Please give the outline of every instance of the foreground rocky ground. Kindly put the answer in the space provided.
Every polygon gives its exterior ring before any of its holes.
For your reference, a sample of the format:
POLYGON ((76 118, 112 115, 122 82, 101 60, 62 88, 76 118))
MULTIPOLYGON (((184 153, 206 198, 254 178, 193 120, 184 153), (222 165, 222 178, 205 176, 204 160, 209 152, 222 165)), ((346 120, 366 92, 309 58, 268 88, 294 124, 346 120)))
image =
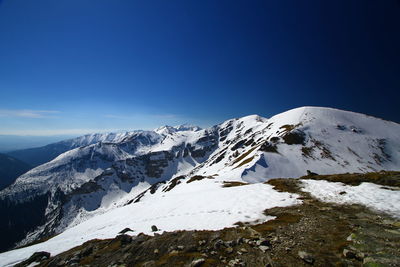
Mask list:
MULTIPOLYGON (((275 208, 264 211, 266 214, 276 216, 274 220, 263 223, 248 224, 238 223, 236 227, 228 228, 218 231, 184 231, 170 232, 149 236, 142 234, 132 237, 136 233, 126 228, 114 239, 89 241, 80 246, 53 257, 45 252, 35 254, 28 260, 16 266, 28 266, 33 263, 37 266, 179 266, 323 266, 400 266, 400 221, 382 213, 377 213, 359 205, 340 205, 321 202, 300 190, 301 182, 297 179, 275 179, 267 182, 280 191, 297 193, 302 196, 303 204, 284 208, 275 208)), ((390 186, 400 186, 400 173, 392 172, 383 172, 365 175, 355 174, 325 176, 309 175, 305 179, 321 179, 355 185, 365 181, 390 186)), ((246 186, 238 183, 229 186, 246 186)))

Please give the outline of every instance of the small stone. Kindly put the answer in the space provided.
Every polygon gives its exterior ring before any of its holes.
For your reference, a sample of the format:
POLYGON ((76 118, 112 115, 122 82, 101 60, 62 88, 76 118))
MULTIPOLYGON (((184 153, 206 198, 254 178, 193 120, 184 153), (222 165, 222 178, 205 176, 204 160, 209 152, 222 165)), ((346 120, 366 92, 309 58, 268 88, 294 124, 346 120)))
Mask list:
POLYGON ((178 247, 177 245, 177 250, 181 250, 180 251, 184 250, 184 246, 180 245, 178 247))
POLYGON ((170 251, 171 256, 172 255, 176 255, 179 254, 179 251, 175 250, 174 250, 170 251))
POLYGON ((224 242, 224 245, 227 247, 233 247, 237 245, 236 240, 234 240, 230 241, 224 242))
POLYGON ((232 247, 228 247, 227 249, 226 247, 226 253, 230 254, 231 253, 233 252, 233 248, 232 247))
POLYGON ((298 254, 301 259, 305 262, 311 264, 313 264, 315 260, 314 258, 311 254, 304 251, 299 251, 298 254))
POLYGON ((267 246, 259 246, 259 249, 263 252, 265 252, 269 250, 270 248, 267 246))
POLYGON ((349 259, 355 259, 356 255, 356 253, 348 249, 344 249, 343 252, 343 256, 349 259))
POLYGON ((32 263, 37 262, 41 263, 40 262, 49 258, 50 258, 50 253, 43 251, 39 252, 37 252, 33 253, 31 257, 29 257, 26 261, 22 262, 22 265, 26 266, 31 264, 32 263))
POLYGON ((218 239, 214 244, 214 249, 217 249, 221 247, 222 246, 224 246, 224 242, 220 239, 218 239))
POLYGON ((349 259, 355 259, 361 261, 365 258, 365 254, 361 252, 359 252, 352 250, 348 249, 344 249, 343 252, 344 257, 348 258, 349 259))
POLYGON ((158 248, 157 250, 156 248, 154 251, 154 254, 158 254, 159 252, 158 248))
POLYGON ((247 249, 243 248, 242 248, 239 250, 243 253, 247 253, 248 252, 247 249))
POLYGON ((152 225, 151 228, 152 231, 155 232, 159 230, 157 227, 158 226, 152 225))
POLYGON ((80 260, 79 256, 75 256, 71 258, 70 261, 71 262, 76 262, 80 260))
POLYGON ((199 246, 201 246, 205 244, 206 244, 206 240, 201 240, 199 241, 198 242, 199 246))
POLYGON ((155 265, 155 261, 153 260, 149 261, 148 261, 142 264, 143 267, 150 267, 155 265))
POLYGON ((259 247, 261 245, 266 246, 271 246, 271 244, 269 240, 265 239, 261 239, 256 242, 259 247))
POLYGON ((205 264, 205 259, 201 258, 199 259, 197 259, 193 260, 190 266, 193 267, 198 267, 202 265, 204 262, 205 264))

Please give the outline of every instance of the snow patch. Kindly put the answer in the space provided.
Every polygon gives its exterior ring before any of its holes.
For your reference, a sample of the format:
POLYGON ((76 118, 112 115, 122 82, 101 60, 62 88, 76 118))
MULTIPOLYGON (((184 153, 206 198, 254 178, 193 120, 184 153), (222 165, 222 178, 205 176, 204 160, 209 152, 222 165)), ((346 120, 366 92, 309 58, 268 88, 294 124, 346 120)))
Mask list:
POLYGON ((322 180, 301 180, 304 187, 302 190, 309 193, 314 197, 322 201, 341 204, 360 204, 377 211, 384 212, 400 219, 400 188, 394 187, 383 186, 372 183, 363 183, 357 186, 352 186, 337 182, 330 182, 322 180))

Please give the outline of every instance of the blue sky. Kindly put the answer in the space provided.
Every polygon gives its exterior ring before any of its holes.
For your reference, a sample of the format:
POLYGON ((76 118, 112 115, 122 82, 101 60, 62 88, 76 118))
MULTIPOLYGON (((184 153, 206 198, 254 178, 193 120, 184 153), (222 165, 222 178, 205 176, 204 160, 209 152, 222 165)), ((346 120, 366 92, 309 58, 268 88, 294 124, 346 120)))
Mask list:
POLYGON ((233 117, 256 114, 267 117, 292 108, 305 105, 328 106, 365 113, 391 120, 400 121, 398 94, 400 83, 400 4, 397 0, 375 1, 371 0, 349 1, 206 1, 60 0, 2 0, 0 4, 0 134, 39 135, 81 134, 90 132, 155 128, 161 125, 187 123, 209 126, 233 117))

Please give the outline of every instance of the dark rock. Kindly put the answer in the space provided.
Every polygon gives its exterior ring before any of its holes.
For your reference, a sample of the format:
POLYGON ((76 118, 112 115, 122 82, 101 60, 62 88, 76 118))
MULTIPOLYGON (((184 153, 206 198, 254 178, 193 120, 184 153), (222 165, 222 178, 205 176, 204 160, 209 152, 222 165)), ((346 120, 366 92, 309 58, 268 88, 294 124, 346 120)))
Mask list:
POLYGON ((304 132, 303 132, 299 130, 295 131, 289 132, 282 136, 282 137, 286 144, 290 145, 299 144, 303 144, 304 146, 305 140, 305 136, 304 132))
POLYGON ((85 249, 81 251, 80 256, 82 257, 86 257, 93 253, 93 248, 94 247, 90 246, 85 249))
POLYGON ((217 249, 221 247, 221 246, 225 246, 224 242, 220 239, 218 239, 214 244, 214 249, 217 249))
POLYGON ((151 228, 152 231, 155 232, 159 230, 157 227, 158 226, 152 225, 151 228))
POLYGON ((319 174, 312 172, 309 170, 307 170, 307 176, 315 176, 319 174))
POLYGON ((24 261, 19 264, 15 265, 16 266, 27 266, 35 262, 40 262, 50 258, 50 253, 48 252, 43 251, 39 252, 36 252, 31 255, 28 259, 24 261))
POLYGON ((121 234, 126 234, 124 233, 131 231, 132 232, 134 231, 129 228, 126 228, 122 230, 118 233, 121 234))
POLYGON ((122 246, 128 244, 132 242, 132 237, 128 235, 124 234, 120 235, 118 235, 115 239, 115 241, 119 241, 120 242, 122 246))
POLYGON ((271 245, 270 241, 266 239, 261 239, 257 241, 257 245, 260 246, 266 246, 270 247, 271 245))
POLYGON ((343 252, 344 257, 348 258, 349 259, 355 259, 361 261, 363 260, 365 256, 364 253, 358 252, 348 249, 344 249, 343 252))
POLYGON ((271 144, 271 143, 267 141, 265 142, 260 146, 259 150, 265 152, 267 152, 278 153, 277 148, 275 144, 271 144))
POLYGON ((233 241, 228 241, 224 242, 224 245, 227 247, 233 247, 237 245, 237 244, 236 240, 231 240, 233 241))

